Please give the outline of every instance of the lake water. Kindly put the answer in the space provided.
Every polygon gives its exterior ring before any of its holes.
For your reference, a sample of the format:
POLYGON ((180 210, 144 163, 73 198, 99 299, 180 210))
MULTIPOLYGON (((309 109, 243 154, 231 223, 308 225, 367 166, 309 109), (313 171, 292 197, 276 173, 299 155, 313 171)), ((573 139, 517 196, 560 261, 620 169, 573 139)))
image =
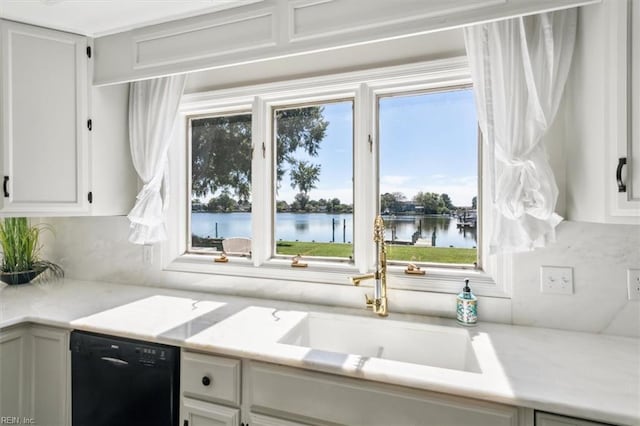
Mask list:
MULTIPOLYGON (((353 218, 351 214, 299 213, 277 213, 276 218, 276 240, 294 241, 339 242, 353 242, 353 218)), ((449 247, 449 246, 471 248, 477 246, 476 230, 467 230, 457 229, 455 218, 439 216, 400 216, 393 218, 388 216, 384 217, 385 225, 385 236, 387 240, 397 240, 410 241, 414 232, 420 232, 420 237, 431 241, 434 231, 435 235, 436 246, 449 247)), ((201 237, 219 238, 240 237, 251 238, 251 230, 250 213, 237 212, 231 213, 192 212, 192 234, 201 237)))

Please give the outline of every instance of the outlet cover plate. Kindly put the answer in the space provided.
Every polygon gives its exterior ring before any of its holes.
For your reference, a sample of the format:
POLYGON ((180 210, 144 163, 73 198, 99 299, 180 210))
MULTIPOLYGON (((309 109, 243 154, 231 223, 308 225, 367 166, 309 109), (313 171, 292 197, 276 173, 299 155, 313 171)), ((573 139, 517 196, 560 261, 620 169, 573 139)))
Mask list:
POLYGON ((573 267, 547 266, 541 266, 540 273, 541 280, 540 281, 540 289, 542 293, 555 294, 564 294, 569 295, 573 294, 573 267))
POLYGON ((628 295, 628 300, 640 300, 640 269, 635 269, 631 268, 627 270, 628 295))
POLYGON ((152 265, 153 263, 153 245, 149 244, 144 244, 143 247, 143 264, 146 265, 152 265))

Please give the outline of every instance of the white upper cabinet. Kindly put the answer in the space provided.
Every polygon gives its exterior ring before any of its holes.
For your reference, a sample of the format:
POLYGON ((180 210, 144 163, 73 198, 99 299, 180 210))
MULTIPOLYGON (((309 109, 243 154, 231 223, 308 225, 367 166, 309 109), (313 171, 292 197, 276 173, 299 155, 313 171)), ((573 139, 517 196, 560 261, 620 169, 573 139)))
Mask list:
POLYGON ((128 84, 92 88, 90 83, 93 61, 90 55, 88 39, 82 36, 8 21, 0 20, 0 130, 0 165, 3 188, 0 194, 0 216, 124 215, 128 213, 136 199, 137 177, 131 161, 128 133, 128 84))
POLYGON ((640 224, 640 96, 639 92, 640 81, 637 50, 640 42, 632 43, 631 38, 638 39, 638 29, 640 25, 637 2, 625 0, 604 0, 599 4, 580 8, 576 47, 565 94, 566 143, 567 215, 570 220, 605 223, 640 224), (631 6, 635 6, 634 17, 635 23, 631 23, 631 6), (623 167, 620 159, 627 163, 623 167), (620 183, 626 187, 620 190, 620 183), (633 44, 635 52, 630 51, 633 44))
POLYGON ((85 37, 7 21, 0 21, 1 65, 0 72, 1 90, 1 129, 3 192, 0 203, 0 213, 15 215, 56 215, 86 212, 89 206, 88 193, 88 92, 87 41, 85 37))
POLYGON ((141 28, 96 39, 96 61, 95 84, 107 84, 263 60, 425 33, 485 21, 593 3, 599 0, 445 0, 406 0, 400 1, 378 0, 262 0, 249 5, 214 13, 141 28))
POLYGON ((608 161, 608 175, 613 177, 613 168, 615 168, 615 184, 608 185, 612 216, 631 216, 640 217, 640 3, 633 1, 620 1, 612 5, 610 20, 610 52, 612 64, 617 66, 617 75, 609 81, 611 85, 608 93, 611 97, 610 120, 610 134, 613 142, 610 146, 608 161))

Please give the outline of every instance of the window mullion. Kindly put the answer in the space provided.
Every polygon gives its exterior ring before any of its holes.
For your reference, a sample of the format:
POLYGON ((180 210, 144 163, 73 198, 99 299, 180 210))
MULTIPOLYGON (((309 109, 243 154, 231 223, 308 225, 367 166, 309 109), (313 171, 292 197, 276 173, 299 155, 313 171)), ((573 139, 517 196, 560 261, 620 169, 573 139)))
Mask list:
POLYGON ((370 137, 374 139, 372 117, 373 93, 366 84, 361 84, 357 90, 354 106, 354 258, 356 267, 362 272, 366 272, 374 268, 374 248, 372 240, 373 232, 373 222, 376 212, 375 156, 376 150, 375 143, 369 143, 370 137))
POLYGON ((270 258, 273 244, 273 207, 272 192, 273 172, 272 125, 270 118, 270 108, 261 97, 255 97, 253 104, 252 129, 252 143, 253 147, 252 162, 252 239, 252 261, 254 266, 259 266, 270 258))

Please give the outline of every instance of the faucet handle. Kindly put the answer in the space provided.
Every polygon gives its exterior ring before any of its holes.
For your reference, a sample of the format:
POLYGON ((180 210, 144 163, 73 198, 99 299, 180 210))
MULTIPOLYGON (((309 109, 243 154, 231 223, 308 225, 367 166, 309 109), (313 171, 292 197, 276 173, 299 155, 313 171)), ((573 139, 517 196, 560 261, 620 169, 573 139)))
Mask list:
POLYGON ((366 307, 371 308, 373 308, 374 304, 374 302, 372 298, 366 294, 364 295, 366 303, 366 307))

